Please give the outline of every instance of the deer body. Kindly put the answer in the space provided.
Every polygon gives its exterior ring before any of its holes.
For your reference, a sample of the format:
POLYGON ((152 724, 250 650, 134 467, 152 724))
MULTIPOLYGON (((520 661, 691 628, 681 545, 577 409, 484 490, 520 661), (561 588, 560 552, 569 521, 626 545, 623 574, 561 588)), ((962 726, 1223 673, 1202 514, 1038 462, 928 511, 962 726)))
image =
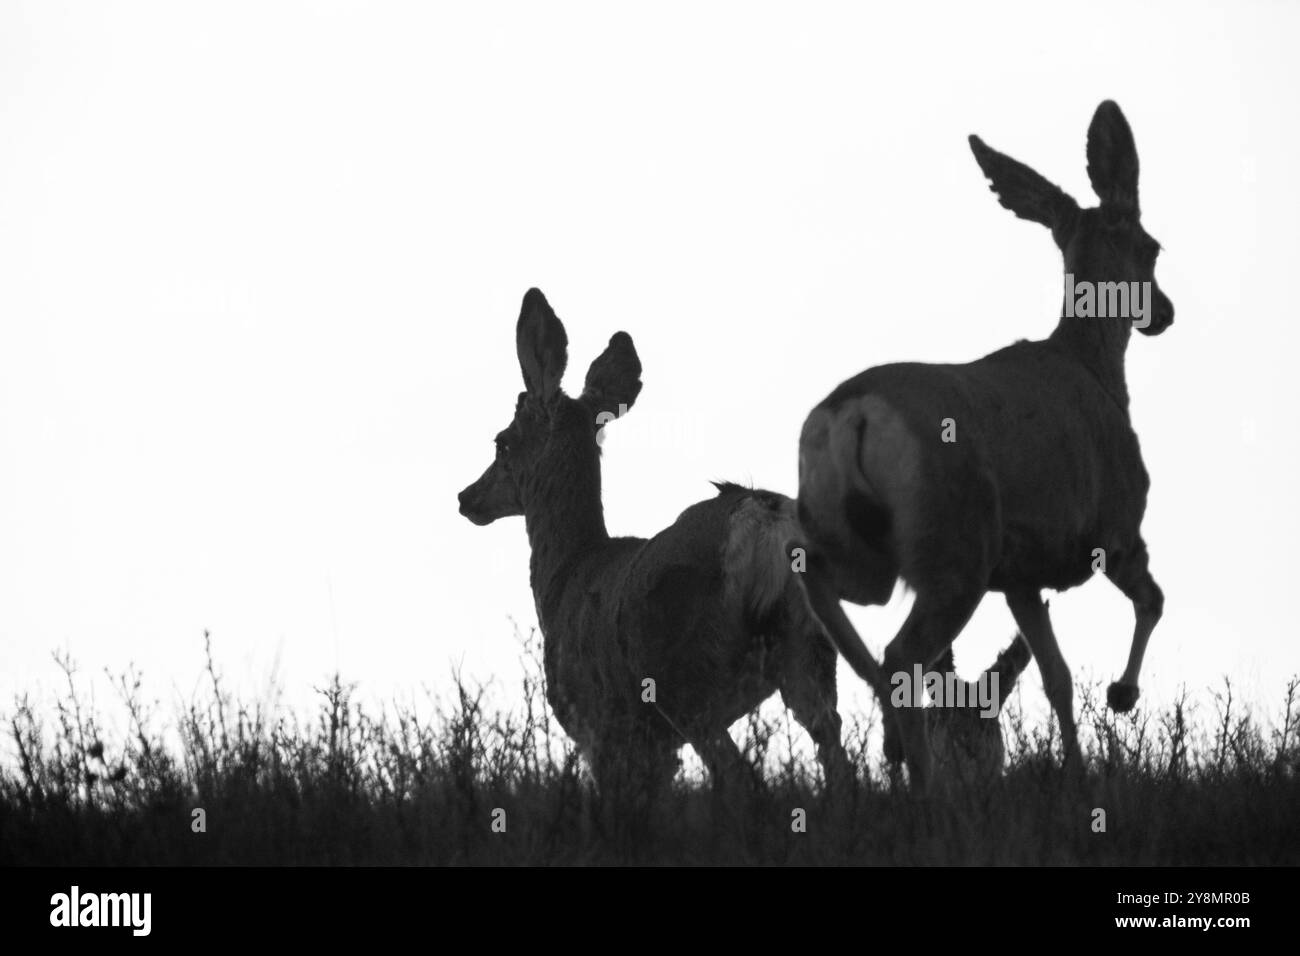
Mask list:
POLYGON ((548 700, 563 728, 578 744, 602 789, 632 782, 650 792, 671 782, 681 745, 695 746, 717 783, 747 777, 745 762, 726 728, 777 690, 815 742, 828 778, 853 775, 841 743, 835 681, 836 654, 795 583, 783 545, 798 532, 791 498, 723 483, 716 497, 688 507, 672 525, 650 539, 609 536, 602 516, 598 430, 614 408, 631 407, 640 389, 640 364, 629 336, 618 332, 590 369, 582 396, 573 399, 558 389, 567 358, 567 335, 540 291, 530 290, 524 300, 517 331, 517 347, 526 385, 511 425, 497 437, 498 457, 480 479, 461 493, 461 512, 480 525, 511 514, 523 514, 531 548, 530 577, 543 637, 548 700))
MULTIPOLYGON (((783 619, 747 620, 741 602, 725 600, 725 543, 737 529, 738 512, 760 507, 752 493, 733 487, 686 510, 676 523, 650 539, 610 538, 567 564, 559 577, 534 568, 533 583, 543 636, 548 698, 566 732, 593 752, 599 748, 603 728, 628 734, 630 725, 644 725, 637 731, 675 750, 692 735, 724 729, 780 689, 780 657, 793 649, 781 646, 783 619), (647 700, 647 680, 653 681, 653 700, 647 700), (552 587, 539 586, 539 577, 555 582, 552 587)), ((808 649, 822 659, 823 678, 834 669, 833 647, 825 643, 808 649)), ((789 635, 795 641, 817 641, 816 625, 808 618, 806 632, 789 635)), ((773 604, 790 597, 779 592, 772 594, 773 604)), ((772 513, 774 527, 787 521, 772 513)))
MULTIPOLYGON (((690 508, 670 527, 643 544, 630 562, 608 619, 598 625, 605 633, 617 635, 621 660, 636 678, 634 685, 639 710, 645 711, 642 683, 647 677, 656 681, 656 704, 678 727, 726 727, 778 689, 773 673, 764 673, 763 658, 768 640, 778 637, 757 621, 746 621, 740 602, 726 599, 725 541, 740 530, 731 527, 736 509, 748 506, 746 493, 738 489, 690 508)), ((778 593, 770 595, 774 602, 789 596, 778 593)), ((814 629, 799 638, 816 637, 814 629)))
MULTIPOLYGON (((1100 554, 1106 574, 1133 603, 1137 617, 1126 671, 1108 690, 1108 701, 1117 711, 1131 709, 1138 695, 1137 679, 1147 641, 1162 612, 1163 596, 1149 573, 1146 547, 1140 532, 1150 483, 1129 418, 1123 360, 1133 324, 1125 316, 1079 317, 1064 310, 1053 335, 1042 341, 1022 341, 964 365, 897 364, 873 368, 843 383, 809 414, 801 435, 798 513, 809 551, 809 571, 802 579, 811 605, 841 653, 885 701, 889 674, 937 661, 950 646, 988 590, 1002 592, 1036 659, 1061 730, 1068 764, 1081 764, 1072 709, 1072 680, 1056 641, 1040 590, 1072 588, 1092 576, 1100 554), (885 603, 899 577, 917 593, 909 616, 877 665, 838 603, 841 598, 864 604, 885 603)), ((1088 134, 1088 172, 1102 206, 1086 210, 1039 174, 971 137, 972 151, 1004 207, 1052 229, 1072 282, 1150 282, 1154 320, 1136 327, 1152 336, 1172 324, 1173 306, 1152 280, 1158 245, 1140 226, 1137 198, 1137 155, 1127 122, 1113 102, 1098 108, 1088 134)), ((924 718, 899 706, 888 723, 921 790, 930 782, 931 762, 924 718)))
POLYGON ((890 552, 908 584, 924 575, 925 549, 916 545, 945 531, 933 525, 952 520, 979 521, 987 527, 989 591, 1026 584, 1060 590, 1080 585, 1094 574, 1094 548, 1113 553, 1131 548, 1139 538, 1149 481, 1126 409, 1068 349, 1051 340, 1017 343, 966 365, 894 364, 869 370, 839 386, 807 419, 801 440, 806 466, 800 482, 806 529, 835 557, 852 553, 856 536, 852 525, 822 517, 850 511, 854 495, 871 496, 893 525, 890 552), (976 499, 983 514, 956 517, 948 512, 976 499), (941 422, 952 419, 956 440, 943 442, 941 422))

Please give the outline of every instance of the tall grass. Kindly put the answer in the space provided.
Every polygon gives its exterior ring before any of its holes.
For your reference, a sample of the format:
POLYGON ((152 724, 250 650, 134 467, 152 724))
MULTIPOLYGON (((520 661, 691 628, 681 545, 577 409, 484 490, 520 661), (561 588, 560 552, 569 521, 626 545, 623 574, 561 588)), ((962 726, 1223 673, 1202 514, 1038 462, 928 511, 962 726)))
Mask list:
POLYGON ((163 720, 159 703, 146 704, 141 676, 133 671, 112 677, 126 731, 108 735, 100 714, 85 706, 74 663, 58 657, 69 686, 50 712, 40 713, 23 697, 5 720, 13 752, 0 766, 0 865, 809 863, 814 864, 1294 864, 1300 861, 1300 702, 1293 678, 1277 720, 1266 727, 1236 700, 1228 680, 1203 703, 1184 693, 1166 710, 1116 715, 1105 707, 1099 686, 1080 686, 1080 726, 1088 767, 1082 781, 1061 774, 1055 724, 1033 725, 1014 700, 1003 716, 1008 756, 1006 774, 994 783, 942 785, 925 801, 911 797, 880 765, 877 710, 848 721, 844 739, 862 777, 852 790, 824 794, 815 761, 786 713, 752 715, 734 730, 763 783, 743 807, 716 797, 700 775, 683 772, 630 837, 618 814, 593 787, 574 749, 553 723, 544 700, 538 637, 527 636, 522 698, 510 709, 491 707, 484 689, 456 674, 453 693, 423 718, 412 706, 365 706, 338 676, 318 690, 318 708, 302 720, 268 705, 240 703, 224 687, 209 650, 204 694, 163 720))

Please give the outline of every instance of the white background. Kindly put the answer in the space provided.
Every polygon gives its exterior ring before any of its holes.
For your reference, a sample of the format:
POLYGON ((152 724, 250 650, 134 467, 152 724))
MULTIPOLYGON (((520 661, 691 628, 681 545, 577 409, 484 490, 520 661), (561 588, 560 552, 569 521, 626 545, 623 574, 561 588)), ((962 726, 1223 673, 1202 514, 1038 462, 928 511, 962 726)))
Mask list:
MULTIPOLYGON (((89 674, 137 663, 158 696, 190 696, 200 675, 203 629, 212 629, 218 664, 242 693, 261 694, 274 678, 296 707, 337 667, 370 700, 408 699, 445 685, 452 669, 511 688, 520 664, 510 620, 534 622, 522 518, 476 529, 457 514, 456 493, 484 468, 521 386, 512 337, 522 292, 540 285, 569 328, 571 391, 615 329, 633 334, 646 385, 633 412, 607 430, 604 471, 607 524, 613 534, 653 534, 722 477, 794 493, 798 428, 809 409, 844 377, 887 360, 966 361, 1018 338, 1046 336, 1060 303, 1060 260, 1047 232, 1000 209, 968 151, 968 132, 1030 164, 1088 205, 1084 133, 1099 100, 1116 98, 1132 123, 1141 156, 1144 224, 1167 247, 1156 274, 1177 307, 1177 324, 1158 340, 1134 336, 1128 363, 1133 414, 1153 483, 1145 531, 1168 610, 1147 654, 1145 700, 1166 701, 1182 682, 1198 692, 1227 676, 1270 711, 1300 660, 1291 602, 1298 586, 1295 266, 1298 261, 1297 5, 1282 3, 1055 5, 663 5, 408 4, 0 3, 0 711, 20 691, 47 693, 59 686, 50 651, 66 648, 89 674)), ((1076 676, 1110 680, 1123 668, 1132 624, 1130 605, 1101 579, 1052 600, 1058 635, 1076 676)), ((1000 598, 991 595, 955 647, 963 672, 981 669, 1014 630, 1000 598)), ((889 608, 852 612, 871 647, 881 650, 909 604, 901 592, 889 608)), ((1025 703, 1043 700, 1033 675, 1025 703)))

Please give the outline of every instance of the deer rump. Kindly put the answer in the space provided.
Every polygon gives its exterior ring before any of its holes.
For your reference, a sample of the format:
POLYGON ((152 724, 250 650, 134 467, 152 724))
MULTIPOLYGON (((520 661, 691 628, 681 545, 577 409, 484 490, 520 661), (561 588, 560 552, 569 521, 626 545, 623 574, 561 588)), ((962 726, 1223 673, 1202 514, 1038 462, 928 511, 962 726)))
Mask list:
POLYGON ((591 585, 564 598, 574 606, 557 608, 555 619, 572 622, 567 641, 546 641, 547 697, 565 729, 581 745, 626 730, 628 720, 679 746, 689 739, 723 730, 778 690, 783 665, 813 653, 833 676, 836 653, 811 614, 792 574, 783 545, 797 534, 793 500, 782 495, 721 482, 717 496, 688 507, 672 525, 650 539, 612 538, 613 548, 583 559, 594 565, 581 574, 591 585))
POLYGON ((936 564, 935 542, 945 542, 944 558, 952 558, 955 541, 977 550, 966 556, 972 566, 989 568, 988 589, 996 591, 1028 581, 1059 591, 1081 584, 1094 573, 1095 549, 1121 554, 1138 540, 1150 483, 1128 415, 1085 368, 1047 341, 1022 341, 964 365, 904 363, 875 367, 843 383, 807 418, 801 442, 801 519, 809 536, 830 553, 842 595, 861 604, 887 602, 898 577, 913 587, 949 570, 936 564), (818 515, 848 515, 845 522, 818 521, 818 515))

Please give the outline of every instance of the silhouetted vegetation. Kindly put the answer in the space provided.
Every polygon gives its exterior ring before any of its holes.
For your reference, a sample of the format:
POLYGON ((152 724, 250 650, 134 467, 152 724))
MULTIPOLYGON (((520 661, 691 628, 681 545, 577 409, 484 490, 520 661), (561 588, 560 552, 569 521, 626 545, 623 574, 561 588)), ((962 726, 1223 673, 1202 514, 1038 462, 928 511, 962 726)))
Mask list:
POLYGON ((669 797, 636 822, 621 818, 595 790, 573 749, 552 724, 542 693, 537 637, 528 637, 522 704, 504 713, 487 707, 483 690, 457 678, 454 695, 423 719, 407 708, 368 709, 338 677, 320 690, 320 708, 305 722, 231 699, 211 662, 204 696, 164 723, 158 704, 145 705, 140 676, 133 671, 114 680, 130 733, 113 741, 81 699, 75 668, 63 658, 69 690, 49 715, 20 700, 6 722, 14 752, 0 769, 0 865, 797 863, 802 864, 1295 864, 1299 862, 1300 702, 1293 679, 1277 721, 1265 727, 1235 699, 1228 681, 1202 705, 1183 695, 1168 711, 1118 715, 1107 709, 1096 685, 1078 688, 1087 771, 1082 781, 1063 775, 1055 725, 1032 726, 1014 700, 1003 715, 1009 761, 1005 777, 989 786, 949 781, 925 801, 914 799, 881 765, 876 710, 850 724, 844 739, 861 777, 849 792, 823 793, 819 768, 789 718, 750 717, 740 743, 763 779, 743 804, 715 795, 703 777, 681 773, 669 797), (195 807, 205 810, 206 833, 192 832, 195 807), (1106 810, 1105 833, 1094 832, 1094 807, 1106 810), (807 832, 793 832, 797 808, 805 812, 807 832), (504 810, 505 833, 492 829, 497 808, 504 810))

